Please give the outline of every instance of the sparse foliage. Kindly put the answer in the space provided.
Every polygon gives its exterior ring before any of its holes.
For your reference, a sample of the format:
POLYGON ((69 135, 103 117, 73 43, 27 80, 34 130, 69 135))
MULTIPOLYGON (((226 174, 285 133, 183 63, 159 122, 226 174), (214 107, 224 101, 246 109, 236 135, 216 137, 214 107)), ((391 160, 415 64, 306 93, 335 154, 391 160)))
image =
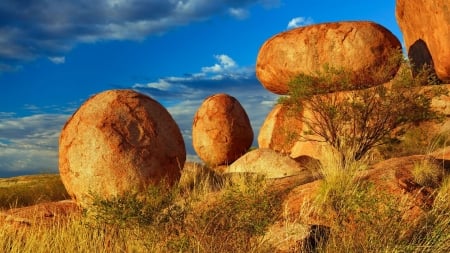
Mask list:
MULTIPOLYGON (((282 98, 280 102, 289 105, 303 115, 302 120, 308 126, 308 131, 301 136, 299 140, 312 141, 323 141, 328 143, 341 154, 343 160, 353 159, 359 160, 373 148, 388 142, 402 135, 407 127, 422 121, 439 119, 441 115, 432 109, 431 104, 432 98, 445 94, 444 90, 438 86, 419 89, 423 85, 434 79, 429 75, 430 71, 426 68, 418 75, 412 77, 409 64, 403 60, 402 68, 390 83, 369 88, 354 79, 348 70, 325 66, 322 71, 311 75, 301 74, 289 84, 290 89, 289 96, 282 98)), ((399 64, 401 58, 398 53, 393 53, 392 59, 385 64, 386 71, 391 68, 388 64, 399 64)), ((383 73, 382 69, 377 69, 376 75, 383 73)))

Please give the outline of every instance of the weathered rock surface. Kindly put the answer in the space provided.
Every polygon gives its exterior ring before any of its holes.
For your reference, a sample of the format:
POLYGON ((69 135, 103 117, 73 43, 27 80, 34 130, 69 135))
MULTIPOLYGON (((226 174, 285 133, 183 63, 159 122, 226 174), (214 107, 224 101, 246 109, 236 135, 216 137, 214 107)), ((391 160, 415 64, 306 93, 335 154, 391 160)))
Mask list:
POLYGON ((62 180, 69 194, 78 202, 83 205, 87 204, 91 199, 91 195, 106 198, 119 195, 131 190, 141 190, 150 184, 165 180, 169 183, 173 183, 179 179, 186 157, 185 145, 179 128, 166 109, 156 101, 149 97, 131 90, 111 90, 96 95, 87 100, 74 114, 67 122, 62 130, 59 142, 59 168, 62 180))
MULTIPOLYGON (((321 161, 328 159, 329 153, 332 147, 324 141, 319 136, 311 134, 307 123, 312 121, 314 112, 307 108, 303 110, 290 109, 288 104, 277 104, 265 119, 258 136, 258 143, 260 148, 270 148, 276 151, 289 155, 293 158, 304 156, 308 156, 321 161)), ((426 93, 432 88, 440 88, 444 93, 448 91, 449 95, 443 95, 431 98, 431 108, 444 116, 442 121, 431 121, 423 122, 412 128, 426 129, 425 133, 420 136, 427 145, 431 145, 434 138, 438 135, 450 135, 450 120, 448 120, 450 113, 450 85, 444 84, 437 86, 423 86, 417 89, 417 92, 426 93)), ((336 97, 345 96, 349 92, 343 91, 344 92, 335 93, 336 97)))
POLYGON ((260 130, 258 137, 258 144, 260 148, 269 148, 284 154, 288 154, 293 158, 304 156, 308 156, 322 161, 324 154, 331 148, 325 143, 320 141, 321 137, 310 134, 307 134, 309 130, 308 126, 304 121, 312 118, 312 112, 303 110, 300 111, 292 108, 288 105, 284 104, 277 104, 266 118, 260 130))
POLYGON ((226 94, 217 94, 209 97, 204 101, 194 116, 192 134, 193 142, 193 146, 197 154, 204 162, 210 166, 215 166, 227 164, 231 164, 249 149, 253 140, 253 133, 248 116, 244 109, 241 105, 238 100, 231 96, 226 94))
MULTIPOLYGON (((427 156, 419 155, 405 157, 395 158, 380 162, 374 165, 369 169, 358 173, 355 178, 355 186, 358 183, 370 182, 377 197, 383 200, 384 203, 392 203, 391 208, 395 208, 400 212, 402 220, 409 224, 416 222, 433 205, 434 189, 427 186, 420 185, 415 179, 412 172, 415 165, 425 161, 436 162, 437 167, 443 164, 439 161, 434 161, 427 156)), ((317 198, 321 191, 323 180, 318 180, 313 182, 297 186, 284 198, 285 214, 287 219, 294 219, 302 224, 314 224, 328 226, 332 226, 336 215, 335 211, 329 208, 324 211, 320 212, 317 206, 317 198)), ((346 224, 351 227, 355 225, 351 221, 346 224)), ((449 168, 443 168, 448 172, 449 168)), ((410 231, 403 231, 407 234, 410 231)))
POLYGON ((260 129, 258 137, 258 144, 260 148, 269 148, 284 154, 290 154, 291 150, 294 145, 303 134, 304 129, 302 117, 303 112, 297 111, 284 104, 277 104, 267 116, 260 129))
POLYGON ((405 44, 407 48, 408 54, 412 62, 419 66, 426 64, 434 66, 434 70, 439 78, 444 81, 450 81, 450 2, 447 0, 396 0, 396 18, 403 34, 405 44))
POLYGON ((393 49, 401 48, 401 43, 391 32, 382 26, 372 22, 364 22, 349 22, 327 23, 302 27, 278 34, 266 41, 261 47, 257 58, 256 73, 259 80, 266 89, 277 94, 288 94, 288 83, 295 77, 302 73, 308 75, 321 70, 326 63, 331 67, 343 68, 353 71, 354 85, 373 86, 387 82, 397 71, 399 66, 395 65, 385 71, 386 75, 375 77, 372 71, 386 62, 393 49), (358 83, 359 79, 362 83, 358 83))
POLYGON ((321 177, 320 173, 318 170, 318 166, 312 166, 311 160, 304 160, 303 163, 296 161, 288 156, 266 148, 267 149, 258 149, 250 151, 237 160, 227 168, 224 174, 231 173, 244 173, 259 174, 263 175, 267 178, 280 178, 296 176, 296 182, 299 182, 303 184, 313 181, 321 177), (302 180, 299 179, 300 176, 302 180))
POLYGON ((274 252, 279 253, 304 252, 317 252, 319 245, 322 245, 327 241, 330 234, 330 228, 326 227, 326 226, 295 223, 291 222, 277 222, 268 228, 268 230, 264 236, 264 240, 274 247, 274 252))

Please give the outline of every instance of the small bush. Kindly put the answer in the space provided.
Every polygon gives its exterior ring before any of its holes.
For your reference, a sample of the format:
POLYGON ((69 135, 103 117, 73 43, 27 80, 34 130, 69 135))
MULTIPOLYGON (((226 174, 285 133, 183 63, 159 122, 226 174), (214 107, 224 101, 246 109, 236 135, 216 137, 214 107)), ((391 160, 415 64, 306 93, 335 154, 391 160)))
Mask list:
MULTIPOLYGON (((428 82, 428 72, 412 77, 410 68, 403 68, 396 76, 390 84, 383 85, 367 88, 367 83, 351 78, 352 72, 348 70, 324 66, 323 71, 308 75, 302 74, 295 78, 289 85, 289 96, 281 98, 280 102, 288 105, 302 115, 304 111, 311 112, 311 116, 302 117, 303 122, 307 125, 308 129, 299 140, 307 141, 325 141, 338 151, 344 161, 348 158, 358 160, 364 157, 373 148, 389 142, 401 135, 412 124, 428 120, 440 119, 441 114, 431 109, 431 98, 445 94, 444 90, 437 87, 417 92, 417 88, 428 82), (317 140, 317 136, 322 139, 317 140)), ((398 64, 402 54, 398 52, 392 54, 392 59, 385 65, 386 71, 377 68, 376 74, 384 73, 389 74, 390 64, 398 64)), ((370 76, 373 73, 366 73, 370 76)))
POLYGON ((424 160, 415 164, 412 172, 415 180, 419 185, 435 188, 439 187, 439 186, 444 175, 444 170, 436 161, 432 161, 428 159, 424 159, 424 160))
POLYGON ((381 191, 376 186, 360 177, 360 172, 367 169, 367 163, 362 161, 348 161, 340 164, 337 156, 336 163, 326 163, 323 168, 324 180, 320 187, 318 196, 314 204, 316 211, 324 219, 328 221, 331 231, 328 240, 320 245, 317 252, 389 252, 405 240, 404 233, 410 225, 405 222, 402 218, 405 211, 403 208, 402 199, 394 198, 387 192, 381 191))
POLYGON ((256 238, 260 236, 264 235, 268 226, 273 223, 278 216, 281 209, 280 204, 281 204, 280 197, 276 194, 268 191, 266 184, 262 178, 256 178, 249 176, 245 176, 242 183, 233 183, 227 187, 215 205, 196 216, 196 225, 194 229, 196 235, 196 239, 200 244, 202 251, 209 252, 249 252, 253 249, 258 248, 259 243, 256 238))

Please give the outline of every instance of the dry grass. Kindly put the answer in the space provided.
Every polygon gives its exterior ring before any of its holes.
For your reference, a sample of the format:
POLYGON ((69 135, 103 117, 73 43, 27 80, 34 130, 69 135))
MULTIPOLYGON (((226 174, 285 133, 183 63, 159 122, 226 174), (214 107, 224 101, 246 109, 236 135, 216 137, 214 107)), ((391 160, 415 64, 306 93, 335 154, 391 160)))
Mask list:
MULTIPOLYGON (((51 226, 32 226, 20 228, 13 224, 3 222, 0 226, 0 252, 272 252, 282 242, 294 236, 286 232, 286 238, 271 240, 268 228, 276 222, 284 222, 284 229, 291 231, 304 230, 300 218, 296 221, 285 219, 289 214, 283 214, 281 194, 271 190, 271 185, 263 178, 246 176, 230 179, 224 178, 205 167, 195 165, 185 171, 178 186, 170 189, 158 186, 149 188, 145 196, 130 195, 110 201, 96 200, 96 211, 86 215, 81 219, 72 219, 68 222, 55 224, 51 226)), ((326 210, 333 210, 335 216, 329 220, 331 231, 328 240, 323 240, 316 252, 448 252, 450 248, 450 204, 450 177, 445 178, 436 192, 434 207, 430 210, 415 223, 405 224, 400 218, 402 214, 401 204, 376 190, 372 185, 355 181, 355 174, 368 165, 361 161, 344 165, 335 161, 330 154, 330 162, 322 167, 325 178, 316 201, 302 209, 304 214, 326 210), (413 231, 413 236, 404 236, 404 230, 413 231)), ((324 218, 329 214, 322 212, 324 218)))
POLYGON ((10 178, 0 178, 0 210, 8 209, 12 207, 21 207, 51 201, 55 201, 67 199, 69 197, 61 181, 59 174, 40 174, 38 175, 22 176, 10 178))

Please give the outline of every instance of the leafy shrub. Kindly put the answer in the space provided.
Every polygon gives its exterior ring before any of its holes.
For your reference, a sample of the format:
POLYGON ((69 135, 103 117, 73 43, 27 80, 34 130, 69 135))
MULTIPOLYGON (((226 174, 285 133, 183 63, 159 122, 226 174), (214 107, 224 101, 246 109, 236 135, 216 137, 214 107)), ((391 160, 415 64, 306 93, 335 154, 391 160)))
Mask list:
MULTIPOLYGON (((325 66, 322 71, 309 75, 302 74, 295 78, 289 85, 289 96, 281 98, 280 102, 288 105, 302 115, 306 111, 311 112, 311 116, 303 116, 302 120, 307 125, 308 129, 299 140, 318 141, 317 138, 311 138, 312 135, 321 137, 322 141, 326 142, 336 149, 343 159, 360 160, 370 150, 375 147, 390 142, 403 134, 408 127, 422 121, 439 119, 441 114, 431 109, 431 98, 442 95, 446 92, 437 86, 433 88, 424 89, 420 92, 416 89, 429 81, 429 70, 425 69, 422 74, 412 77, 408 63, 404 61, 402 68, 390 84, 380 85, 369 88, 361 82, 352 78, 351 71, 325 66)), ((392 54, 392 59, 385 66, 387 75, 391 64, 398 64, 401 57, 400 52, 392 54)), ((383 73, 382 69, 377 69, 377 74, 383 73)))

